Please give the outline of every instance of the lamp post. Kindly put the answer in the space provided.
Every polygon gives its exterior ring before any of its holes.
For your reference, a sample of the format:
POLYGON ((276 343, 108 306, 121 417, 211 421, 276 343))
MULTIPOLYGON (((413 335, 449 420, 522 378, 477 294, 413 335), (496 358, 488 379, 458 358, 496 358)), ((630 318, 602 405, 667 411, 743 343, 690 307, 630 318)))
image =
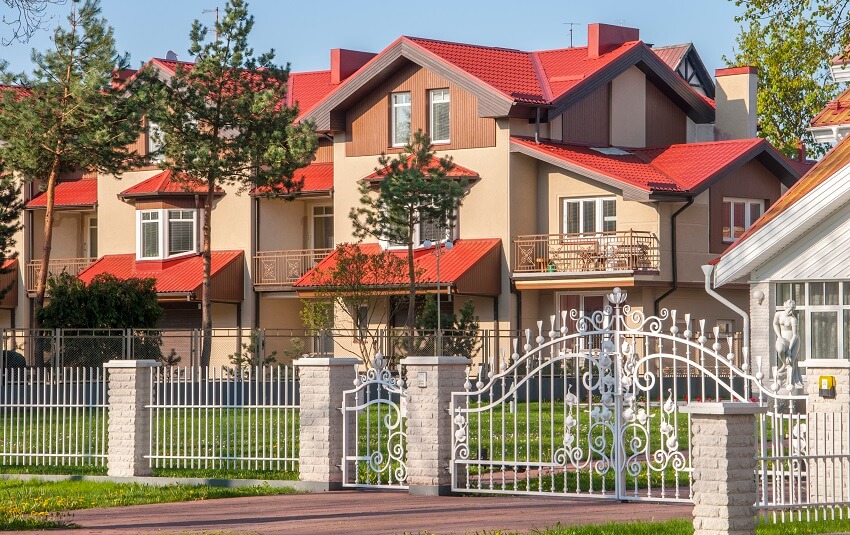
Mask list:
POLYGON ((453 242, 447 238, 444 242, 434 242, 428 239, 423 243, 426 249, 436 248, 434 253, 436 257, 437 283, 437 296, 436 300, 437 314, 437 327, 435 351, 438 354, 434 356, 442 356, 442 341, 441 318, 441 290, 440 267, 441 252, 444 247, 447 250, 451 250, 453 246, 453 242))

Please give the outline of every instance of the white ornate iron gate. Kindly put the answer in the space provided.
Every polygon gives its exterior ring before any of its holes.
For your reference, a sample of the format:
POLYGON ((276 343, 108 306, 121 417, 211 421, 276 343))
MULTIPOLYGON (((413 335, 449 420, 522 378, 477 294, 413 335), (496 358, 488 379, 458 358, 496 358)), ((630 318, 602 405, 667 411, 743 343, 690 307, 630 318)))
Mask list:
POLYGON ((364 373, 358 375, 354 382, 355 388, 345 391, 343 397, 343 455, 342 466, 344 486, 353 487, 407 489, 406 444, 406 387, 403 379, 387 368, 385 360, 379 352, 372 363, 372 367, 364 373))
POLYGON ((659 316, 647 316, 626 304, 626 294, 616 288, 607 296, 609 303, 603 310, 584 317, 576 311, 551 317, 548 334, 540 321, 536 337, 528 330, 522 348, 515 339, 513 356, 503 359, 501 372, 491 371, 474 385, 467 381, 465 392, 453 392, 450 410, 453 417, 452 488, 457 492, 544 494, 613 498, 617 500, 690 501, 692 477, 690 415, 680 413, 679 406, 689 401, 753 401, 768 407, 767 414, 759 417, 757 429, 760 493, 758 506, 764 511, 800 510, 814 504, 807 489, 807 419, 804 394, 786 394, 776 381, 766 385, 768 364, 757 358, 756 372, 752 374, 746 348, 736 356, 732 336, 723 341, 717 328, 713 328, 713 343, 702 319, 694 333, 690 314, 680 319, 675 311, 663 310, 659 316))

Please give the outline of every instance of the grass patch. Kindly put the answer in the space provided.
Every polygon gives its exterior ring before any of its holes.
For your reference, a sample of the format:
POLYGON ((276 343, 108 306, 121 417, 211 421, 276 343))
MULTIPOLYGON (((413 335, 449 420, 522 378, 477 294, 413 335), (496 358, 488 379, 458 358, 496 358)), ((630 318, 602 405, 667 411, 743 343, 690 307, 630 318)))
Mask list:
POLYGON ((65 512, 80 509, 203 500, 221 498, 289 494, 297 492, 293 488, 264 486, 232 488, 204 486, 172 485, 158 487, 136 484, 123 484, 79 481, 46 482, 42 481, 1 480, 0 485, 0 530, 43 529, 72 526, 71 516, 65 512))

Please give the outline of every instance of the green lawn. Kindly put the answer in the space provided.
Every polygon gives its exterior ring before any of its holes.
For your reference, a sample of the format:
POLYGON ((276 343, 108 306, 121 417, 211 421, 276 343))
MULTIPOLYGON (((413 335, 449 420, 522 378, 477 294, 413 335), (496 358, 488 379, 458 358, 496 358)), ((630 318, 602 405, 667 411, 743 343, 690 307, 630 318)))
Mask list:
POLYGON ((73 481, 55 482, 8 480, 0 480, 0 530, 44 529, 73 526, 73 515, 67 511, 97 507, 107 507, 235 497, 289 494, 296 492, 292 488, 268 486, 233 488, 202 486, 174 485, 159 487, 134 484, 123 484, 73 481))

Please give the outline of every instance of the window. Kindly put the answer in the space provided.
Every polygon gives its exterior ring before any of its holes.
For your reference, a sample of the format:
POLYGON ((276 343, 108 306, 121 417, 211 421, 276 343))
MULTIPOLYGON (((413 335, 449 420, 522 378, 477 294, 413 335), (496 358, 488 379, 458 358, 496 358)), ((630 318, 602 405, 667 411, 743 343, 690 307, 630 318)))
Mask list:
POLYGON ((98 258, 97 235, 97 217, 89 216, 87 219, 88 223, 87 234, 86 253, 89 258, 98 258))
POLYGON ((450 94, 449 89, 438 89, 429 91, 430 101, 430 129, 431 141, 434 143, 450 143, 450 94))
POLYGON ((733 242, 738 238, 760 217, 763 212, 764 206, 764 201, 760 200, 728 198, 723 198, 723 215, 722 219, 723 229, 723 242, 733 242))
POLYGON ((807 358, 818 359, 833 359, 837 358, 850 359, 850 281, 813 281, 809 282, 778 282, 775 286, 775 304, 778 311, 789 298, 795 301, 797 311, 798 333, 800 340, 798 360, 802 361, 807 358))
MULTIPOLYGON (((427 240, 434 242, 443 242, 447 240, 457 240, 459 237, 459 213, 456 208, 453 219, 449 222, 447 217, 443 222, 436 220, 423 220, 415 226, 413 239, 414 247, 422 247, 427 240)), ((405 244, 392 243, 386 240, 382 240, 382 244, 384 248, 405 248, 405 244)))
POLYGON ((391 95, 392 113, 392 146, 396 147, 403 146, 409 142, 411 131, 411 96, 408 91, 403 93, 394 93, 391 95))
POLYGON ((145 211, 140 213, 140 249, 142 258, 157 258, 160 256, 159 249, 160 236, 159 227, 159 211, 145 211))
POLYGON ((195 250, 195 212, 191 210, 168 210, 168 252, 169 256, 189 252, 195 250))
POLYGON ((192 210, 174 209, 168 210, 162 209, 137 211, 138 238, 137 249, 137 256, 141 259, 160 259, 195 252, 197 241, 197 226, 196 211, 192 210))
POLYGON ((162 133, 157 123, 148 121, 147 142, 147 152, 150 156, 150 161, 154 163, 158 163, 163 161, 164 157, 161 151, 163 147, 161 142, 162 140, 162 133))
POLYGON ((334 247, 333 210, 333 205, 325 205, 323 206, 313 206, 312 211, 313 220, 312 241, 311 245, 315 249, 329 249, 334 247))
POLYGON ((589 199, 563 199, 563 218, 562 231, 566 234, 591 234, 616 231, 616 198, 593 198, 589 199))

